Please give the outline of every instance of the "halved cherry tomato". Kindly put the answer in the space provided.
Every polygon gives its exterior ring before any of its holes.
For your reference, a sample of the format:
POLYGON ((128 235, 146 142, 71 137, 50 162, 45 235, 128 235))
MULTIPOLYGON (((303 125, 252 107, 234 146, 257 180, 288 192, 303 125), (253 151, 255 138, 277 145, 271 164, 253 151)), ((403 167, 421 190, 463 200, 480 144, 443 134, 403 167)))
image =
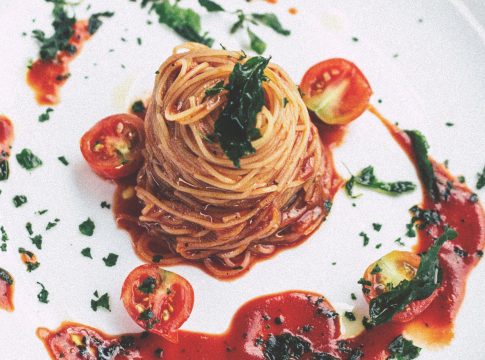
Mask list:
POLYGON ((309 110, 315 112, 319 119, 328 124, 335 125, 341 125, 346 124, 357 118, 367 109, 372 91, 367 79, 357 67, 356 65, 344 59, 338 58, 323 61, 311 67, 305 74, 302 80, 300 87, 304 94, 303 98, 309 110))
MULTIPOLYGON (((394 288, 403 280, 411 280, 415 276, 420 263, 420 257, 416 254, 406 251, 393 251, 380 259, 369 266, 366 270, 364 275, 364 279, 370 282, 369 292, 364 295, 368 303, 374 298, 388 290, 390 283, 394 288)), ((428 298, 411 302, 404 310, 394 315, 392 320, 398 322, 406 322, 410 321, 423 312, 432 302, 438 294, 438 290, 435 290, 428 298)))
POLYGON ((0 159, 8 158, 10 152, 10 148, 13 140, 13 126, 11 122, 6 116, 0 115, 0 159))
POLYGON ((143 122, 139 117, 129 114, 116 114, 103 119, 94 125, 89 131, 85 133, 81 139, 81 151, 84 157, 94 172, 105 178, 112 179, 116 179, 128 176, 138 171, 142 164, 143 160, 142 151, 145 139, 143 122))
POLYGON ((172 272, 167 271, 155 265, 149 264, 145 264, 134 269, 128 276, 123 285, 121 297, 125 307, 129 314, 136 323, 148 331, 155 333, 164 337, 168 340, 174 342, 178 341, 178 330, 183 323, 188 319, 192 310, 194 301, 194 295, 192 287, 188 281, 182 277, 172 272))
POLYGON ((10 312, 14 311, 13 299, 13 295, 14 281, 12 276, 5 270, 0 267, 0 308, 10 312))

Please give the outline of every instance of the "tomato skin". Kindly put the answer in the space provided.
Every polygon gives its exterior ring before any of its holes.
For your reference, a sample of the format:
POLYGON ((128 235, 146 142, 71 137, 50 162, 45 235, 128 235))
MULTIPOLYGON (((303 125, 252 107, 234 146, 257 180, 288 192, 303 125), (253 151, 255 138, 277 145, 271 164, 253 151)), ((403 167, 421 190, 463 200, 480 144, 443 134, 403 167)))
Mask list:
POLYGON ((81 151, 84 157, 94 172, 100 176, 107 179, 118 179, 128 176, 137 172, 142 165, 143 161, 143 157, 142 152, 145 138, 143 121, 139 117, 129 114, 117 114, 102 119, 83 135, 80 142, 81 151))
POLYGON ((150 264, 145 264, 134 269, 125 280, 122 289, 121 297, 124 305, 128 313, 138 325, 153 333, 160 335, 172 342, 178 342, 178 330, 183 323, 187 320, 191 313, 194 301, 194 295, 193 288, 187 280, 177 274, 165 270, 156 265, 150 264), (153 288, 148 292, 139 289, 145 285, 146 290, 146 283, 151 283, 153 288), (152 312, 151 316, 142 316, 147 311, 152 312), (152 282, 146 280, 153 279, 152 282))
MULTIPOLYGON (((384 292, 385 284, 392 282, 394 286, 398 286, 399 282, 405 279, 410 280, 414 277, 416 271, 420 263, 420 257, 413 253, 406 251, 393 251, 372 264, 365 270, 364 279, 371 282, 370 291, 364 295, 368 304, 374 298, 384 292), (376 265, 380 265, 381 271, 372 275, 372 272, 376 265)), ((433 301, 439 293, 439 289, 436 289, 427 299, 417 300, 412 302, 402 311, 393 316, 392 321, 403 323, 411 321, 425 310, 433 301)))
POLYGON ((336 58, 323 61, 311 67, 305 74, 302 80, 300 87, 304 94, 303 98, 308 108, 316 113, 319 119, 328 124, 335 125, 344 125, 354 120, 359 116, 367 109, 372 91, 368 81, 361 71, 356 65, 349 61, 341 58, 336 58))

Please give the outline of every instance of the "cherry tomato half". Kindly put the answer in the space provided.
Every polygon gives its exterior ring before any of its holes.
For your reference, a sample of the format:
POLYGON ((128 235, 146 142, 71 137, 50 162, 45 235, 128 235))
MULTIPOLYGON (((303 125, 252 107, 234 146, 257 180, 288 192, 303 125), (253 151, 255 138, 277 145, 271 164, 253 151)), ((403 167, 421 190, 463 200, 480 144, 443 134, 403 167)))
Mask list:
POLYGON ((141 167, 143 160, 142 150, 145 138, 143 121, 138 117, 130 114, 116 114, 103 119, 94 125, 89 131, 85 133, 81 139, 81 151, 84 157, 94 172, 103 177, 109 179, 118 179, 133 174, 141 167))
POLYGON ((189 317, 193 307, 194 299, 194 295, 192 287, 188 281, 182 277, 172 272, 167 271, 155 265, 149 264, 145 264, 134 269, 128 276, 123 285, 121 297, 127 311, 134 321, 144 329, 162 336, 168 340, 174 342, 178 342, 178 329, 189 317))
POLYGON ((304 94, 303 98, 309 110, 315 112, 319 119, 328 124, 335 125, 341 125, 346 124, 357 118, 367 109, 372 90, 366 78, 356 65, 344 59, 338 58, 323 61, 311 67, 305 74, 302 80, 300 87, 304 94))
MULTIPOLYGON (((415 276, 420 263, 420 257, 416 254, 406 251, 393 251, 391 252, 369 266, 366 270, 364 275, 364 279, 370 282, 369 292, 364 295, 368 303, 374 298, 387 291, 390 283, 394 288, 403 280, 411 280, 415 276)), ((432 302, 439 293, 436 289, 428 298, 411 302, 404 310, 394 315, 392 320, 398 322, 406 322, 410 321, 423 312, 432 302)))

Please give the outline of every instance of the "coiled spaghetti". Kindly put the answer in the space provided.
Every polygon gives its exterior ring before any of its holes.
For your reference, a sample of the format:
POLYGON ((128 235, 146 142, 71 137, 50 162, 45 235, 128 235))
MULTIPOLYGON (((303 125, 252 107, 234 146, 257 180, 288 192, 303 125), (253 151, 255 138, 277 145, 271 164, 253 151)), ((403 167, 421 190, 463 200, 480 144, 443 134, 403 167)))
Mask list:
POLYGON ((255 255, 272 253, 276 246, 290 244, 308 235, 321 223, 328 211, 324 201, 331 196, 326 186, 330 175, 326 173, 324 150, 295 84, 279 66, 270 63, 264 71, 267 80, 262 83, 266 103, 257 117, 256 126, 262 136, 251 143, 257 151, 241 159, 239 169, 225 155, 219 144, 210 140, 214 125, 226 102, 227 90, 213 96, 206 96, 205 91, 222 80, 226 83, 236 63, 247 61, 242 52, 211 49, 199 44, 187 43, 174 49, 174 53, 160 66, 145 121, 146 139, 145 163, 138 175, 136 193, 144 207, 138 220, 149 230, 138 243, 137 248, 147 259, 157 255, 160 264, 171 264, 186 259, 203 263, 209 272, 221 277, 230 276, 247 268, 255 255))

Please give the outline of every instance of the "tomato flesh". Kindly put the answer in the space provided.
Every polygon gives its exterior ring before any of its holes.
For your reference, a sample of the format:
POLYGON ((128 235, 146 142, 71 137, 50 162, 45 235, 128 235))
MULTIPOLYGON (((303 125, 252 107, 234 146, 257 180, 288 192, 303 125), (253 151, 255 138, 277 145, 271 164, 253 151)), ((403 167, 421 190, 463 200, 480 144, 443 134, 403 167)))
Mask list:
MULTIPOLYGON (((371 282, 369 289, 369 293, 364 294, 368 303, 374 298, 387 291, 389 283, 395 288, 402 280, 412 280, 415 276, 420 263, 420 257, 412 252, 404 251, 393 251, 380 259, 369 266, 366 270, 364 275, 364 279, 371 282), (375 270, 380 269, 380 271, 375 270)), ((412 320, 426 309, 433 301, 438 294, 436 289, 428 298, 411 302, 404 310, 394 315, 392 320, 398 322, 407 322, 412 320)))
POLYGON ((307 107, 317 115, 319 119, 328 124, 335 125, 341 125, 346 124, 357 118, 367 109, 372 90, 366 78, 356 65, 344 59, 338 58, 323 61, 313 66, 305 73, 300 86, 304 94, 303 98, 307 107))
POLYGON ((144 145, 144 127, 143 122, 139 117, 129 114, 116 114, 103 119, 93 126, 89 131, 85 133, 81 139, 81 151, 84 157, 94 172, 103 177, 109 179, 116 179, 128 176, 138 171, 142 164, 143 160, 142 150, 144 145))
POLYGON ((121 297, 127 311, 134 321, 139 325, 148 331, 155 333, 164 337, 169 341, 176 342, 178 338, 177 331, 180 327, 189 317, 193 307, 194 299, 194 295, 192 287, 188 281, 182 277, 172 272, 167 271, 155 265, 149 264, 145 264, 134 269, 128 276, 123 285, 121 297))

